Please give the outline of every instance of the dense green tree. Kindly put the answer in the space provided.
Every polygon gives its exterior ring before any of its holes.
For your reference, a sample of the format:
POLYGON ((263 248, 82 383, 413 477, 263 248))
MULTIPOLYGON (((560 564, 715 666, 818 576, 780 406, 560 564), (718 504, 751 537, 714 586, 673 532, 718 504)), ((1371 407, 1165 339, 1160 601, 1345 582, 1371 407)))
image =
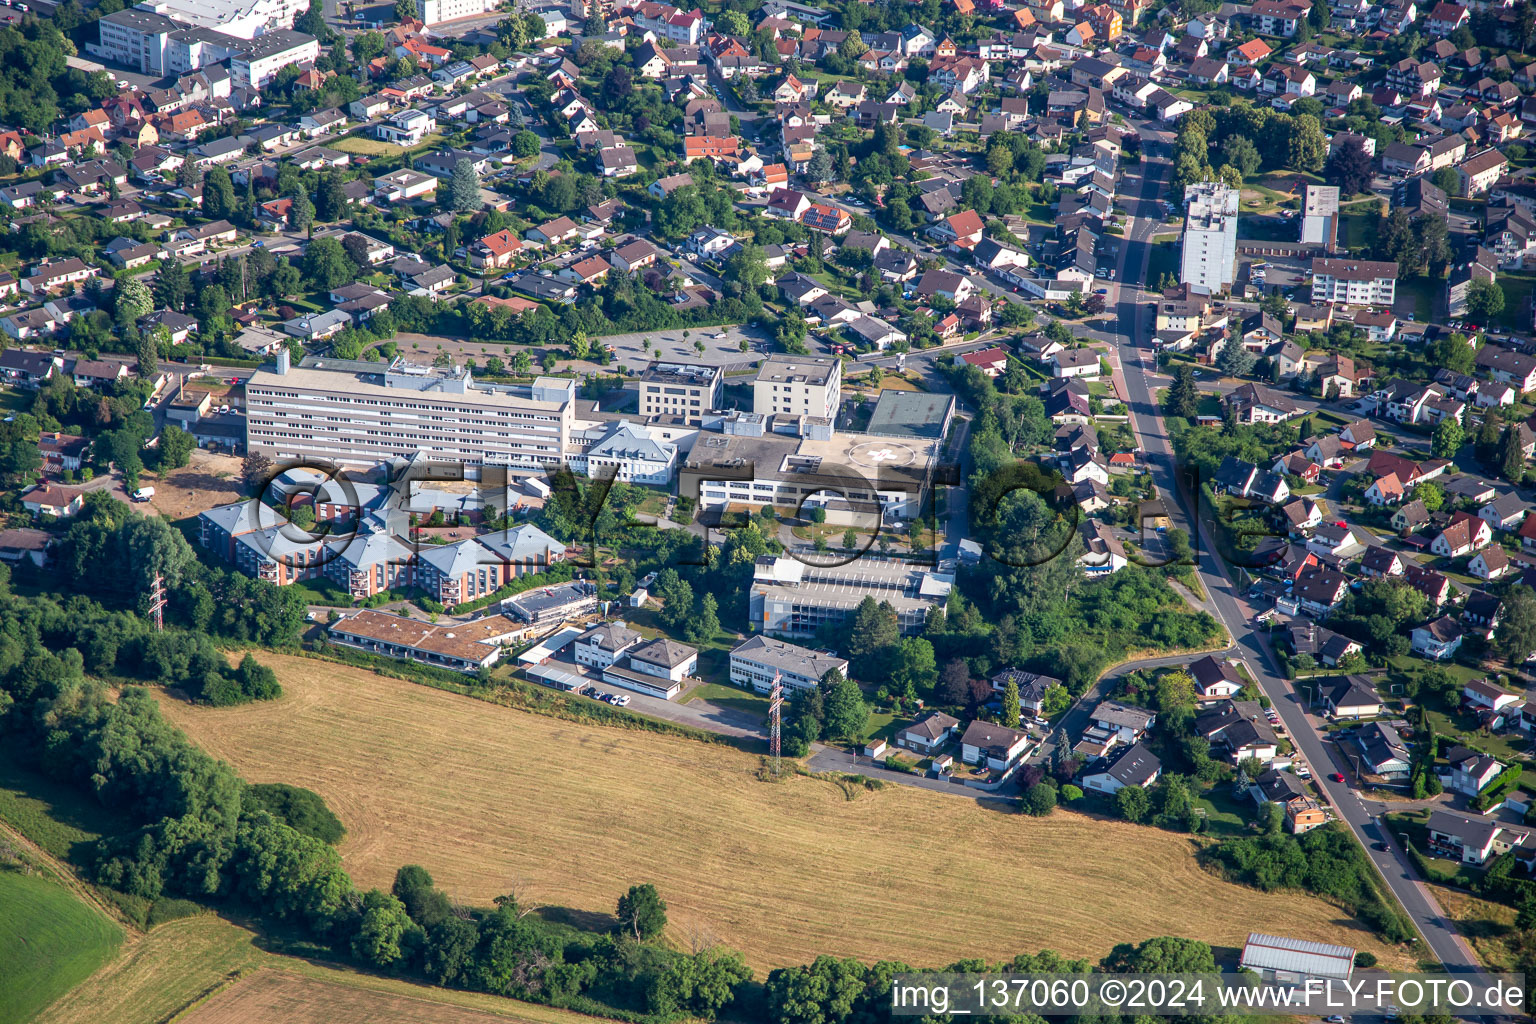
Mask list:
POLYGON ((850 679, 844 679, 830 690, 826 697, 824 731, 826 736, 860 740, 868 724, 869 708, 858 685, 850 679))
POLYGON ((1508 664, 1518 667, 1536 651, 1536 592, 1527 586, 1519 585, 1511 588, 1500 605, 1500 621, 1493 636, 1493 647, 1508 664))
POLYGON ((1435 428, 1432 439, 1432 455, 1436 458, 1448 459, 1453 458, 1464 442, 1464 432, 1460 423, 1453 417, 1448 416, 1440 421, 1435 428))
POLYGON ((162 472, 186 466, 190 460, 190 453, 197 446, 193 436, 175 424, 167 424, 162 431, 159 443, 159 458, 157 468, 162 472))
POLYGON ((856 1002, 866 989, 866 967, 854 959, 841 960, 822 954, 811 965, 776 969, 768 975, 764 988, 769 1020, 778 1024, 841 1024, 849 1019, 856 1002))
POLYGON ((191 285, 184 267, 178 260, 170 260, 163 263, 153 276, 151 289, 154 303, 159 308, 181 311, 184 307, 191 290, 191 285))
POLYGON ((1325 180, 1340 188, 1341 194, 1346 197, 1367 191, 1373 179, 1374 171, 1370 155, 1365 150, 1364 145, 1359 139, 1350 139, 1334 147, 1325 168, 1325 180))
POLYGON ((332 169, 322 178, 316 197, 314 208, 315 217, 324 222, 334 222, 342 219, 347 215, 348 201, 344 191, 343 182, 339 171, 332 169))
POLYGON ((1021 799, 1021 808, 1025 814, 1037 817, 1049 816, 1055 809, 1058 799, 1058 791, 1056 785, 1048 780, 1043 780, 1029 787, 1021 799))
POLYGON ((402 939, 412 923, 401 901, 393 895, 375 889, 363 894, 357 931, 352 940, 353 954, 366 963, 376 967, 390 967, 402 958, 402 939))
POLYGON ((1217 360, 1218 366, 1225 375, 1235 377, 1245 376, 1251 372, 1256 362, 1256 355, 1247 349, 1235 338, 1223 345, 1217 360))
POLYGON ((933 644, 923 637, 908 637, 901 640, 891 673, 893 691, 907 698, 925 696, 930 694, 937 680, 938 672, 933 644))
POLYGON ((1469 374, 1474 367, 1475 352, 1465 336, 1459 332, 1441 333, 1436 340, 1426 347, 1425 354, 1428 364, 1435 367, 1443 367, 1458 373, 1469 374))
POLYGON ((539 153, 541 146, 541 141, 538 135, 531 131, 524 129, 516 132, 511 141, 511 148, 514 155, 522 160, 534 157, 539 153))
POLYGON ((660 935, 667 925, 666 906, 653 884, 646 883, 633 886, 619 899, 616 912, 620 930, 638 940, 647 940, 660 935))
POLYGON ((1172 974, 1215 973, 1217 969, 1213 951, 1209 944, 1198 940, 1165 936, 1148 939, 1137 945, 1123 944, 1116 946, 1100 965, 1103 970, 1114 973, 1149 973, 1172 974))
POLYGON ((216 165, 206 171, 203 178, 202 214, 210 219, 224 219, 235 215, 237 211, 237 204, 232 180, 226 168, 216 165))
POLYGON ((312 240, 304 252, 304 272, 314 283, 316 287, 329 291, 353 280, 357 269, 348 258, 338 239, 328 237, 312 240))
POLYGON ((844 650, 854 670, 863 678, 867 672, 870 679, 878 678, 889 668, 890 652, 900 643, 900 634, 894 610, 888 602, 878 602, 872 597, 866 596, 856 608, 852 617, 844 650))
POLYGON ((118 283, 114 290, 114 300, 115 320, 120 329, 134 324, 141 318, 153 310, 153 297, 149 288, 140 278, 128 277, 118 283))
POLYGON ((1505 309, 1505 295, 1502 287, 1496 281, 1474 280, 1470 285, 1466 299, 1467 311, 1479 324, 1488 325, 1505 309))
POLYGON ((1137 823, 1144 821, 1151 811, 1151 801, 1145 790, 1137 786, 1128 786, 1121 789, 1116 795, 1116 808, 1121 817, 1130 822, 1137 823))

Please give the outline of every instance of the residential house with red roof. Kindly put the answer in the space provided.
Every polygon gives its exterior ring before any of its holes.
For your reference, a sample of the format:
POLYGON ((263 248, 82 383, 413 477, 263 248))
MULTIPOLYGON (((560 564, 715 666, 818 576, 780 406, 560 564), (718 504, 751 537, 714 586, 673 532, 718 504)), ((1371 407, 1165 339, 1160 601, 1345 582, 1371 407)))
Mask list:
POLYGON ((1228 64, 1237 67, 1255 67, 1271 55, 1273 50, 1266 42, 1260 39, 1255 39, 1229 50, 1226 59, 1228 64))
POLYGON ((525 247, 524 241, 510 230, 502 230, 482 237, 470 247, 468 255, 471 265, 477 268, 504 268, 511 265, 517 253, 525 247))
POLYGON ((960 358, 966 363, 977 368, 989 377, 996 379, 1003 374, 1007 367, 1008 351, 1000 346, 962 354, 960 358))
POLYGON ((706 158, 716 162, 729 158, 734 159, 738 154, 741 140, 733 136, 720 137, 701 135, 684 138, 684 158, 686 163, 696 159, 706 158))
POLYGON ((1459 28, 1470 23, 1470 12, 1465 5, 1441 1, 1433 7, 1425 21, 1425 29, 1430 36, 1440 38, 1448 37, 1459 28))
POLYGON ((978 213, 973 210, 963 210, 949 216, 931 226, 928 230, 929 235, 958 249, 968 250, 976 246, 983 238, 984 225, 978 213))

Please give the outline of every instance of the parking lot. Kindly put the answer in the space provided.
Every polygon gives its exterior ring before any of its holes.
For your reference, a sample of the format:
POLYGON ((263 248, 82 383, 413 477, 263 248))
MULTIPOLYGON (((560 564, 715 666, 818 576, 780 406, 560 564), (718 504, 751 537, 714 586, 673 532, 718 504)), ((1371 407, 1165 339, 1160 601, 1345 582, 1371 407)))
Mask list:
POLYGON ((1264 292, 1278 291, 1283 294, 1289 294, 1292 290, 1300 288, 1310 274, 1310 257, 1305 260, 1288 257, 1272 256, 1239 256, 1238 283, 1250 283, 1264 292))
POLYGON ((727 371, 755 366, 772 346, 772 334, 759 322, 758 326, 744 325, 679 329, 611 335, 596 339, 613 347, 616 351, 615 362, 634 371, 644 367, 652 358, 666 361, 692 362, 723 366, 727 371), (740 350, 743 339, 748 342, 748 352, 740 350), (700 353, 695 343, 703 341, 704 351, 700 353), (650 344, 650 355, 646 355, 645 344, 650 344))
POLYGON ((636 692, 605 682, 592 670, 575 663, 567 653, 550 662, 550 666, 582 677, 585 684, 581 693, 591 699, 601 699, 605 695, 627 700, 626 708, 631 711, 724 735, 744 739, 763 739, 765 734, 764 723, 759 719, 734 709, 719 706, 701 698, 688 699, 688 690, 700 680, 684 680, 687 685, 676 701, 636 692))

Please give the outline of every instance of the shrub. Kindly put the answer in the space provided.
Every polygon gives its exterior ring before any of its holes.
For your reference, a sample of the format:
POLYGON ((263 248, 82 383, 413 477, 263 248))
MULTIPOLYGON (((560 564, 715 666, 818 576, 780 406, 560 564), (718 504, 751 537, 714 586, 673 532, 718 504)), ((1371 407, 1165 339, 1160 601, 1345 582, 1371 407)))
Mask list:
POLYGON ((280 821, 300 832, 331 845, 339 843, 346 833, 346 829, 338 817, 328 808, 320 795, 308 789, 281 783, 266 783, 247 786, 243 806, 260 808, 267 811, 280 821))
POLYGON ((1049 816, 1054 810, 1057 804, 1058 796, 1056 786, 1047 780, 1035 784, 1028 789, 1022 799, 1022 809, 1025 814, 1037 817, 1049 816))

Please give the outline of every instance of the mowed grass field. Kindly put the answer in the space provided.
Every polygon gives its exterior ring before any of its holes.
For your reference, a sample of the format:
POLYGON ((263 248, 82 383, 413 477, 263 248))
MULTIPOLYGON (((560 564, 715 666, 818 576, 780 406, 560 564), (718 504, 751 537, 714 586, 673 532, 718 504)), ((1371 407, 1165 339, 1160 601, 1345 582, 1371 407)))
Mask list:
POLYGON ((14 869, 0 871, 0 965, 0 1024, 19 1024, 85 979, 110 958, 124 938, 123 930, 64 886, 40 874, 26 874, 14 869))
POLYGON ((971 799, 895 785, 848 800, 838 786, 801 776, 780 784, 757 781, 758 758, 735 749, 646 733, 580 725, 520 712, 339 665, 266 653, 286 692, 280 701, 227 709, 198 708, 167 697, 164 711, 198 742, 255 782, 285 781, 319 791, 349 829, 340 852, 358 885, 388 887, 399 865, 421 863, 455 900, 482 905, 515 887, 520 899, 607 916, 628 885, 653 881, 669 904, 670 936, 684 948, 715 941, 739 949, 757 969, 808 962, 821 953, 940 966, 968 956, 995 958, 1047 948, 1097 958, 1117 943, 1174 933, 1235 947, 1254 929, 1351 945, 1400 961, 1336 908, 1306 895, 1264 893, 1223 882, 1198 866, 1189 837, 1062 811, 1045 820, 981 806, 971 799))
POLYGON ((276 971, 263 971, 231 986, 180 1018, 180 1024, 247 1024, 256 1020, 265 1024, 417 1024, 426 1020, 438 1024, 503 1024, 517 1018, 482 1010, 448 1005, 393 993, 373 991, 276 971))

